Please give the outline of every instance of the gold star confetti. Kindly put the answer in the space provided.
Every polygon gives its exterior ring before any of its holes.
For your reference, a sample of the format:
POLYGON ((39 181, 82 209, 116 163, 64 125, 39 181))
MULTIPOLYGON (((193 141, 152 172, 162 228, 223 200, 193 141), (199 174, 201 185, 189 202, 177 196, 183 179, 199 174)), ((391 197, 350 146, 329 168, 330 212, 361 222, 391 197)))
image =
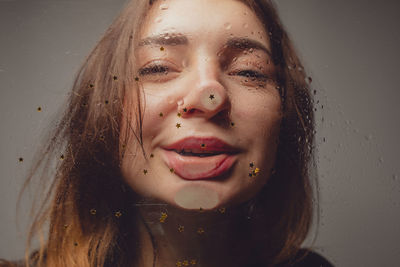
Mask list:
POLYGON ((225 213, 226 212, 226 208, 223 207, 219 209, 220 214, 221 213, 225 213))
POLYGON ((139 81, 139 77, 135 77, 135 81, 139 81))
POLYGON ((94 215, 97 213, 97 210, 95 209, 91 209, 90 212, 93 216, 94 215))
POLYGON ((203 234, 205 232, 203 228, 199 227, 201 228, 198 228, 197 233, 199 234, 203 234))
POLYGON ((232 128, 235 124, 234 122, 231 122, 231 123, 232 128))
POLYGON ((177 128, 180 128, 181 126, 180 122, 179 124, 178 122, 176 125, 177 128))
POLYGON ((189 261, 187 260, 185 260, 182 262, 183 266, 189 266, 189 261))
POLYGON ((249 164, 250 168, 253 168, 254 167, 254 163, 252 162, 249 164))
POLYGON ((173 173, 174 171, 174 169, 172 168, 170 168, 170 172, 173 173))
POLYGON ((187 112, 187 108, 186 107, 182 110, 185 112, 187 112))
POLYGON ((39 106, 37 109, 38 112, 41 112, 42 110, 43 109, 39 106))
POLYGON ((176 264, 177 267, 181 267, 182 265, 181 261, 177 261, 176 264))
POLYGON ((21 156, 19 159, 19 162, 23 162, 23 158, 21 156))
POLYGON ((254 172, 253 170, 254 174, 258 175, 257 174, 261 171, 260 170, 259 168, 255 168, 254 172))
POLYGON ((155 156, 152 154, 150 154, 150 158, 153 158, 155 156))
POLYGON ((146 175, 148 171, 145 169, 144 168, 143 173, 146 175))
POLYGON ((214 95, 212 94, 211 93, 209 97, 211 100, 214 99, 214 95))
POLYGON ((161 212, 161 216, 159 220, 161 223, 164 223, 167 217, 168 217, 167 213, 163 212, 161 212))
POLYGON ((113 76, 113 80, 117 80, 117 76, 113 76))
POLYGON ((161 46, 160 49, 160 51, 164 51, 165 50, 164 47, 161 46))
POLYGON ((116 211, 118 212, 115 212, 115 217, 119 218, 120 216, 121 218, 122 214, 120 211, 116 211))
POLYGON ((181 113, 177 113, 177 116, 180 117, 181 117, 181 113))
POLYGON ((197 261, 194 259, 193 259, 189 262, 193 265, 196 265, 197 261))
POLYGON ((161 113, 160 111, 159 116, 162 117, 163 115, 162 111, 161 113))
POLYGON ((179 232, 184 232, 184 226, 179 226, 178 229, 179 232))

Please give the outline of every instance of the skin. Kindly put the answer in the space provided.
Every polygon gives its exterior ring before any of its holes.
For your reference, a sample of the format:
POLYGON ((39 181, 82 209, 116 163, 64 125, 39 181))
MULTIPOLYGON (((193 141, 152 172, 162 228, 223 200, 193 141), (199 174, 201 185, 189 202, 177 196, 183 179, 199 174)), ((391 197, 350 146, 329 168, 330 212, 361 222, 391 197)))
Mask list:
POLYGON ((281 119, 281 100, 274 80, 276 69, 269 59, 270 43, 264 27, 253 12, 243 2, 228 0, 169 0, 156 2, 148 14, 141 32, 141 44, 137 51, 140 81, 144 88, 145 112, 143 122, 143 137, 146 153, 155 155, 147 161, 136 148, 134 138, 126 145, 127 153, 122 163, 122 171, 124 178, 134 191, 147 199, 147 203, 165 203, 169 205, 167 210, 157 205, 144 205, 139 208, 144 220, 138 223, 141 233, 142 251, 139 266, 151 266, 153 250, 144 225, 148 225, 158 245, 157 266, 175 266, 178 259, 197 259, 197 266, 245 266, 243 258, 250 253, 239 235, 235 237, 243 244, 238 257, 231 252, 235 249, 225 243, 235 241, 231 234, 238 226, 231 222, 242 213, 234 208, 254 197, 267 182, 274 165, 281 119), (188 136, 215 136, 240 149, 236 163, 227 178, 191 181, 185 180, 171 172, 168 165, 162 156, 162 147, 188 136), (202 212, 193 209, 196 205, 187 210, 178 198, 196 195, 196 199, 188 199, 206 206, 200 199, 212 199, 212 203, 202 212), (260 45, 252 48, 234 48, 229 41, 233 38, 246 38, 260 45), (182 44, 174 45, 160 42, 160 36, 166 40, 177 37, 177 42, 187 39, 182 44), (249 177, 249 172, 257 167, 261 171, 254 177, 249 177), (160 222, 160 211, 166 212, 168 216, 164 222, 160 222), (209 94, 215 95, 214 103, 210 104, 209 94), (197 233, 200 227, 207 230, 206 234, 197 233), (213 231, 223 238, 212 238, 213 231), (178 231, 179 226, 184 226, 184 233, 178 231), (215 212, 224 208, 230 212, 215 212), (191 112, 181 112, 184 107, 191 112), (248 167, 252 161, 254 168, 248 167), (182 127, 176 128, 178 122, 182 127), (176 116, 179 111, 182 117, 176 116))

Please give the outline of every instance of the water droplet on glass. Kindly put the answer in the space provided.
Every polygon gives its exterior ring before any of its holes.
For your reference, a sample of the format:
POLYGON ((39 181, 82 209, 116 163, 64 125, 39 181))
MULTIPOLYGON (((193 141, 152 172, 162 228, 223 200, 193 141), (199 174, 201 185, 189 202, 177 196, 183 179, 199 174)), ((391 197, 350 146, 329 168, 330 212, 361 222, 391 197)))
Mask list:
POLYGON ((232 25, 229 23, 225 23, 224 26, 226 30, 227 30, 231 29, 232 25))
POLYGON ((369 135, 365 136, 365 138, 367 141, 371 141, 373 137, 372 136, 370 133, 369 135))
POLYGON ((160 6, 160 10, 167 10, 168 9, 168 5, 166 4, 161 4, 160 6))

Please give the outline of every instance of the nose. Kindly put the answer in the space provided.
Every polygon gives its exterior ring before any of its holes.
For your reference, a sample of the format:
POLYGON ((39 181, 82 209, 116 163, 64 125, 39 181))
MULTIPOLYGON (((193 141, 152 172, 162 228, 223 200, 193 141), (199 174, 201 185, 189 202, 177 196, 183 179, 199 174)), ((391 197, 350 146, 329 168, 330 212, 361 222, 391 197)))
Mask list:
POLYGON ((184 97, 178 107, 179 111, 182 115, 182 117, 202 117, 209 119, 213 117, 222 111, 229 109, 229 98, 225 88, 219 80, 220 72, 218 64, 204 58, 194 69, 189 82, 189 87, 184 97))

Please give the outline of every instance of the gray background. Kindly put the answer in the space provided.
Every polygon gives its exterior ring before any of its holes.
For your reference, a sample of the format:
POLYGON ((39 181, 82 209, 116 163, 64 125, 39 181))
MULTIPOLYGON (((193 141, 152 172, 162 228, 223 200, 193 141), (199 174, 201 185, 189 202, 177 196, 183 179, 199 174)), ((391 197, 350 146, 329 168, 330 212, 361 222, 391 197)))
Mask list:
MULTIPOLYGON (((400 131, 399 127, 400 39, 400 1, 279 0, 277 4, 284 23, 292 37, 310 75, 320 103, 317 107, 318 151, 318 163, 321 191, 322 219, 315 249, 326 257, 337 266, 400 266, 400 167, 398 156, 400 131)), ((15 1, 0 0, 0 121, 1 125, 0 150, 0 258, 16 259, 23 256, 29 205, 32 199, 28 196, 24 198, 19 215, 19 228, 16 227, 16 204, 17 194, 25 178, 26 172, 44 132, 64 101, 79 65, 123 6, 125 0, 15 1), (25 158, 21 164, 18 160, 19 156, 25 158), (36 112, 39 105, 43 112, 36 112)))

